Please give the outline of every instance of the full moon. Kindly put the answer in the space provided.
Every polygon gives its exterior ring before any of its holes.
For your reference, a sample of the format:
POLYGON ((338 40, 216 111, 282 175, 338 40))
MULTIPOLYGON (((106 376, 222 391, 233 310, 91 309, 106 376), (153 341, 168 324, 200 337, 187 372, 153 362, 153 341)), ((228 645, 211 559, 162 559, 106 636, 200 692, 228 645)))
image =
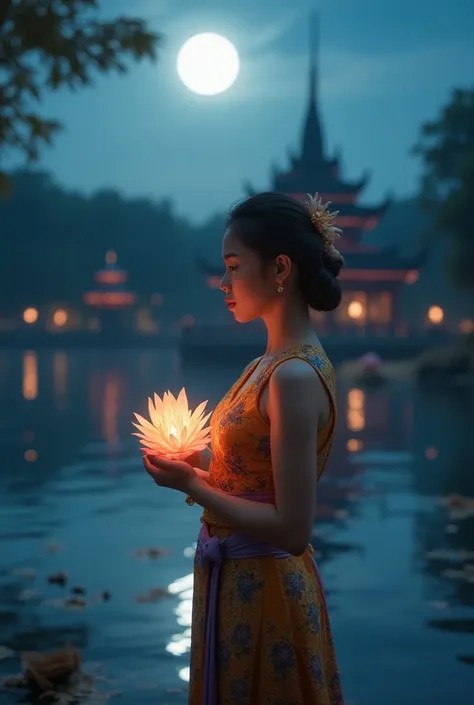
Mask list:
POLYGON ((237 50, 230 40, 221 35, 213 33, 202 33, 192 37, 185 42, 178 53, 177 62, 177 68, 178 74, 183 83, 192 91, 198 94, 208 96, 216 95, 225 91, 233 85, 239 73, 240 67, 240 60, 237 50))

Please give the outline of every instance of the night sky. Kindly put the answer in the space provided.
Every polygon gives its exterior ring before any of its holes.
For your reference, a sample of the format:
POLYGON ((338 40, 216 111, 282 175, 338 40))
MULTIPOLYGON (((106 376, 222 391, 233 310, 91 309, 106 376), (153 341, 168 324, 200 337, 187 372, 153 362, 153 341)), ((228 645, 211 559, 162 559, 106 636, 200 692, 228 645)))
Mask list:
POLYGON ((213 0, 102 0, 104 17, 128 13, 148 19, 152 28, 164 33, 166 40, 157 65, 134 65, 126 77, 98 77, 93 87, 73 93, 65 90, 47 97, 41 113, 62 120, 67 127, 57 140, 54 149, 43 151, 42 163, 64 186, 89 192, 99 188, 115 188, 128 195, 171 196, 180 212, 199 221, 243 196, 242 183, 248 179, 259 191, 269 187, 271 163, 287 168, 287 148, 297 148, 308 94, 308 20, 311 9, 319 9, 321 22, 320 74, 320 101, 328 150, 342 149, 345 176, 355 178, 368 168, 374 175, 363 197, 366 203, 383 198, 388 190, 401 198, 415 192, 419 167, 409 152, 423 121, 435 117, 454 86, 465 87, 474 83, 474 3, 470 0, 456 0, 446 3, 423 0, 322 0, 317 4, 307 0, 241 0, 231 3, 213 0), (215 97, 200 97, 189 92, 178 80, 175 67, 176 53, 185 39, 199 31, 224 32, 238 47, 242 63, 240 78, 230 91, 215 97))

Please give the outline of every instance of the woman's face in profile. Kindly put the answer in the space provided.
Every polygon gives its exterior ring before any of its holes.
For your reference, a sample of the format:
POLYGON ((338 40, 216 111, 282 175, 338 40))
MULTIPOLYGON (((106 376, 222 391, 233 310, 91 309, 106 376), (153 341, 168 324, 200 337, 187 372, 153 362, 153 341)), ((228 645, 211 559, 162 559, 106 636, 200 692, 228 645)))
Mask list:
POLYGON ((224 235, 222 249, 222 256, 225 266, 225 273, 221 281, 221 288, 225 295, 226 302, 236 321, 243 323, 252 321, 262 316, 275 299, 277 295, 276 288, 276 267, 263 265, 257 253, 242 244, 230 227, 224 235))

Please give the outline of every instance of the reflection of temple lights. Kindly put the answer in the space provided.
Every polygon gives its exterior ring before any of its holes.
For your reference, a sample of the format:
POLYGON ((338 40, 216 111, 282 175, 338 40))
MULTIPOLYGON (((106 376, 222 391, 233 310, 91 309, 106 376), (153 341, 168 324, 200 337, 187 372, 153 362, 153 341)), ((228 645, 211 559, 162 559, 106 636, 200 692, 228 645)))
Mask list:
POLYGON ((109 377, 106 381, 103 398, 102 411, 102 433, 104 437, 109 445, 116 445, 119 440, 119 436, 117 427, 117 423, 119 407, 119 386, 117 378, 113 377, 109 377))
POLYGON ((39 314, 37 309, 32 307, 29 307, 24 310, 23 315, 23 319, 25 323, 29 324, 33 324, 38 321, 39 314))
POLYGON ((37 451, 33 449, 27 449, 24 454, 24 459, 28 462, 34 462, 37 460, 38 456, 37 451))
POLYGON ((465 334, 469 334, 474 332, 474 321, 470 319, 464 319, 460 322, 459 327, 459 329, 461 333, 465 334))
POLYGON ((444 319, 444 311, 440 306, 434 305, 429 308, 428 313, 428 320, 433 324, 437 325, 442 323, 444 319))
POLYGON ((347 308, 347 312, 350 318, 354 319, 358 319, 362 316, 364 312, 364 308, 361 302, 357 301, 351 301, 347 308))
POLYGON ((58 397, 62 397, 66 395, 66 389, 68 366, 68 362, 66 354, 63 352, 58 351, 54 353, 53 360, 53 384, 55 395, 58 397))
POLYGON ((353 389, 348 392, 347 413, 347 425, 350 431, 362 431, 365 427, 365 395, 363 391, 359 389, 353 389))
POLYGON ((23 355, 23 364, 22 387, 24 399, 33 400, 38 396, 38 366, 36 353, 32 351, 25 351, 23 355))
POLYGON ((439 453, 438 449, 434 447, 430 447, 425 450, 425 457, 429 460, 434 460, 438 457, 439 453))
POLYGON ((362 450, 363 448, 363 443, 361 440, 357 439, 349 439, 347 442, 347 450, 350 452, 357 452, 362 450))
POLYGON ((67 312, 63 309, 59 309, 54 312, 53 317, 53 324, 58 327, 62 327, 63 326, 67 323, 68 317, 68 316, 67 312))

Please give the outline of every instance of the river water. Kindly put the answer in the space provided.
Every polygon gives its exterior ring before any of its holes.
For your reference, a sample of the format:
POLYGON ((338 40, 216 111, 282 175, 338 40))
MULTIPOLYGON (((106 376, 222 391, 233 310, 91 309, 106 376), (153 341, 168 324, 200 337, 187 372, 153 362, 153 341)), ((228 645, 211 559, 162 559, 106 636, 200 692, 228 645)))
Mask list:
MULTIPOLYGON (((185 383, 191 403, 209 399, 211 409, 240 371, 223 368, 210 373, 182 369, 177 352, 147 351, 0 352, 0 677, 20 672, 19 654, 25 650, 51 650, 72 642, 84 656, 84 670, 95 675, 97 693, 83 702, 123 702, 130 705, 185 703, 188 671, 193 545, 199 526, 200 509, 184 504, 182 496, 156 487, 142 469, 135 439, 130 436, 132 411, 146 412, 146 398, 152 391, 177 390, 185 383)), ((443 503, 447 496, 474 497, 474 466, 472 459, 473 397, 461 389, 420 391, 408 383, 391 384, 372 391, 355 388, 341 379, 339 385, 339 426, 336 446, 319 493, 314 542, 327 592, 347 705, 441 705, 452 699, 458 705, 474 703, 474 508, 464 499, 443 503)), ((0 703, 30 702, 21 691, 0 690, 0 703)))

